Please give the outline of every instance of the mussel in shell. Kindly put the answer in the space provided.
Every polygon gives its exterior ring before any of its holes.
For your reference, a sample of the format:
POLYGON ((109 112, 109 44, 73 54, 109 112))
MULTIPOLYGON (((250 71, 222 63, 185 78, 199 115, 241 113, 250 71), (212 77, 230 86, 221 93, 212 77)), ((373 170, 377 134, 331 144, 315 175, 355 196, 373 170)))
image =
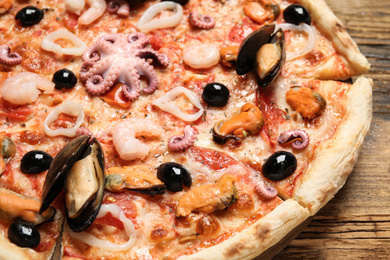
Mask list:
POLYGON ((97 139, 88 135, 84 135, 74 139, 64 146, 53 160, 52 165, 48 171, 43 190, 40 212, 45 211, 47 207, 51 204, 63 188, 64 190, 67 222, 70 228, 76 232, 80 232, 88 228, 94 221, 99 211, 103 198, 105 174, 104 167, 104 157, 102 149, 97 139))
POLYGON ((285 40, 283 31, 280 29, 275 32, 275 25, 266 25, 254 31, 244 39, 240 46, 237 58, 236 67, 236 71, 238 75, 243 75, 249 72, 256 67, 259 77, 259 84, 262 88, 268 85, 276 78, 284 64, 286 55, 285 46, 285 40))

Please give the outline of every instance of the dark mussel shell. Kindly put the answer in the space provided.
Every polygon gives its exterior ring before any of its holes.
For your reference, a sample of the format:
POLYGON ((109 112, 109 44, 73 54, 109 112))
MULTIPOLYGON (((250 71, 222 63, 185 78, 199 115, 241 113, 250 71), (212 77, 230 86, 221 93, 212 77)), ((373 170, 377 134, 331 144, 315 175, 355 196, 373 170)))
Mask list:
POLYGON ((268 72, 264 79, 259 79, 259 83, 262 88, 270 84, 276 77, 280 71, 284 64, 285 60, 285 40, 283 31, 280 29, 274 33, 275 25, 266 25, 254 31, 244 39, 239 49, 236 65, 236 71, 238 75, 243 75, 251 71, 257 64, 257 53, 260 48, 267 43, 278 44, 280 48, 281 52, 280 60, 277 65, 268 72))
POLYGON ((135 191, 141 193, 141 194, 150 195, 156 195, 165 193, 166 189, 166 187, 163 183, 162 185, 155 185, 148 188, 126 188, 129 190, 135 191))
POLYGON ((229 135, 224 135, 220 134, 219 129, 220 127, 223 123, 223 121, 222 121, 215 124, 212 130, 213 132, 213 138, 214 142, 215 142, 222 145, 224 144, 230 139, 237 141, 241 141, 243 139, 234 135, 228 134, 229 135))
POLYGON ((40 212, 45 211, 63 189, 65 187, 65 193, 68 192, 65 186, 68 177, 71 171, 82 171, 79 166, 73 167, 78 161, 88 157, 91 157, 92 164, 80 163, 85 167, 90 167, 91 170, 96 172, 97 183, 96 192, 83 203, 83 207, 79 209, 77 215, 70 218, 68 212, 68 208, 72 208, 72 205, 66 205, 67 213, 67 221, 70 228, 76 232, 81 232, 90 226, 94 220, 100 208, 103 197, 105 173, 104 172, 104 157, 102 149, 96 138, 92 138, 88 135, 84 135, 74 139, 64 146, 53 160, 52 165, 47 174, 43 189, 40 212))

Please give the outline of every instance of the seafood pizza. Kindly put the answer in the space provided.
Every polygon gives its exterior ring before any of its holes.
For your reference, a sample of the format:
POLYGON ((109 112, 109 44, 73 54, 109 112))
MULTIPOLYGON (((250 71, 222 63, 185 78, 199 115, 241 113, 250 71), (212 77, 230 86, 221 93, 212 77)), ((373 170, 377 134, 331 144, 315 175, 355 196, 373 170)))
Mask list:
POLYGON ((50 0, 31 1, 5 0, 0 3, 0 241, 0 259, 246 259, 271 257, 275 246, 327 203, 344 184, 357 159, 359 150, 370 127, 372 80, 360 76, 369 70, 369 64, 343 26, 323 0, 198 0, 152 1, 96 0, 50 0))

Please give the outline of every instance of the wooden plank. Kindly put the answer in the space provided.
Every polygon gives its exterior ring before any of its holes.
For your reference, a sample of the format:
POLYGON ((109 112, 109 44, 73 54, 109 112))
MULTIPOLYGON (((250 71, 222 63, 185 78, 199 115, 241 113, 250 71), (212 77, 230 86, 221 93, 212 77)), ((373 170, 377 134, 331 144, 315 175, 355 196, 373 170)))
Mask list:
POLYGON ((371 130, 365 141, 358 161, 346 184, 339 192, 314 218, 310 225, 293 241, 272 259, 390 259, 390 134, 390 1, 386 0, 371 1, 367 0, 326 0, 330 7, 346 26, 349 33, 359 45, 360 50, 368 58, 371 65, 371 70, 366 76, 374 78, 373 97, 373 118, 371 130))

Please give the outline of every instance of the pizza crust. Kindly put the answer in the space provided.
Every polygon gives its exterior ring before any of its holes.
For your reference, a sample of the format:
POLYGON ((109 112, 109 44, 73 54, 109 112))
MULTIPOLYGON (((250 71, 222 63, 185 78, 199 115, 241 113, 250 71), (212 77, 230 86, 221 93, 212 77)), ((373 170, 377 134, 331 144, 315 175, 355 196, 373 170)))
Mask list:
POLYGON ((344 184, 347 178, 352 171, 358 157, 358 154, 370 126, 372 115, 372 80, 367 78, 362 77, 357 79, 348 93, 346 109, 346 116, 340 124, 333 137, 320 145, 315 151, 313 161, 298 183, 291 198, 295 199, 302 205, 310 210, 310 214, 313 215, 327 203, 331 199, 344 184))
POLYGON ((352 72, 352 76, 360 75, 367 72, 370 68, 370 64, 364 55, 362 55, 357 45, 350 36, 342 23, 334 14, 323 0, 298 0, 297 2, 306 7, 311 15, 312 20, 319 29, 331 40, 339 55, 341 55, 352 72))
POLYGON ((192 255, 180 257, 179 260, 200 260, 204 259, 213 260, 211 259, 220 260, 228 259, 231 260, 238 259, 242 260, 254 258, 281 240, 291 231, 303 222, 309 217, 309 211, 298 204, 296 201, 290 199, 285 201, 271 212, 246 229, 227 240, 215 246, 203 250, 192 255))

